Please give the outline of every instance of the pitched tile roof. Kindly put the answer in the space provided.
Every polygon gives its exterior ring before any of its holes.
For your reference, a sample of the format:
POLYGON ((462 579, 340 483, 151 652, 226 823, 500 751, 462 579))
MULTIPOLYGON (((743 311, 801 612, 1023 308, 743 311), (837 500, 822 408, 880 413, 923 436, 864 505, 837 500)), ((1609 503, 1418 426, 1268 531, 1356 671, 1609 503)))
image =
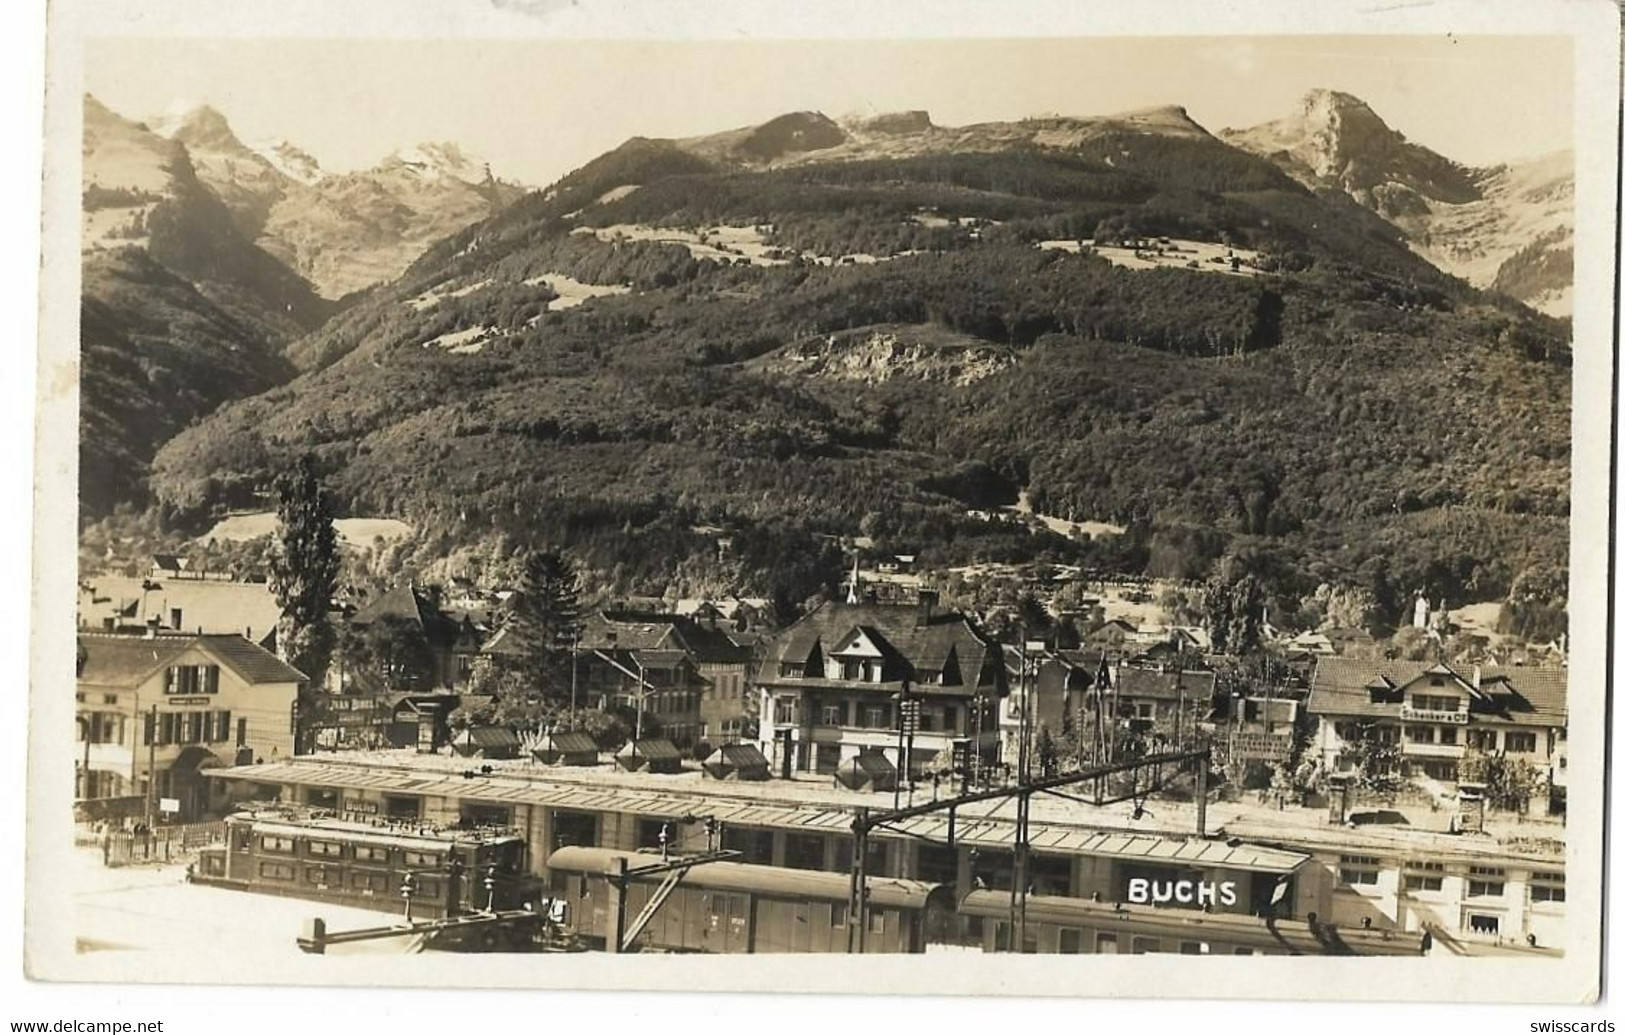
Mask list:
POLYGON ((308 676, 263 648, 239 636, 221 635, 208 635, 197 638, 202 649, 215 657, 249 683, 290 682, 308 682, 308 676))
POLYGON ((1400 701, 1372 704, 1370 688, 1385 685, 1400 689, 1430 673, 1444 677, 1471 695, 1470 711, 1478 721, 1561 725, 1566 723, 1567 670, 1561 668, 1487 666, 1478 670, 1478 684, 1475 690, 1473 669, 1464 671, 1433 661, 1376 661, 1343 657, 1323 657, 1317 661, 1307 708, 1312 714, 1343 715, 1358 717, 1397 717, 1400 701))
POLYGON ((404 619, 422 628, 427 639, 432 645, 447 646, 457 639, 460 628, 459 623, 446 615, 432 599, 410 582, 396 585, 357 612, 349 621, 352 626, 364 627, 386 617, 404 619))
MULTIPOLYGON (((995 652, 998 646, 983 638, 963 615, 952 612, 933 614, 922 623, 917 605, 905 604, 825 602, 771 639, 758 675, 765 681, 777 679, 781 663, 804 664, 816 646, 826 654, 860 628, 883 644, 882 653, 890 651, 906 676, 917 681, 921 672, 943 672, 950 657, 954 658, 965 687, 1003 688, 1003 664, 995 652)), ((927 694, 937 687, 926 682, 916 687, 927 694)))
POLYGON ((134 687, 193 648, 197 648, 250 684, 281 682, 308 682, 308 677, 261 647, 239 636, 225 635, 161 635, 150 639, 143 636, 107 634, 81 634, 78 639, 83 661, 77 681, 88 685, 134 687))
POLYGON ((91 635, 81 634, 78 639, 82 662, 79 669, 78 682, 98 686, 137 686, 157 670, 166 666, 193 646, 195 637, 161 636, 152 639, 131 635, 91 635))
POLYGON ((1182 693, 1187 701, 1200 701, 1211 697, 1215 687, 1215 674, 1209 671, 1189 670, 1181 671, 1140 668, 1124 665, 1116 669, 1114 690, 1120 697, 1178 700, 1182 693))

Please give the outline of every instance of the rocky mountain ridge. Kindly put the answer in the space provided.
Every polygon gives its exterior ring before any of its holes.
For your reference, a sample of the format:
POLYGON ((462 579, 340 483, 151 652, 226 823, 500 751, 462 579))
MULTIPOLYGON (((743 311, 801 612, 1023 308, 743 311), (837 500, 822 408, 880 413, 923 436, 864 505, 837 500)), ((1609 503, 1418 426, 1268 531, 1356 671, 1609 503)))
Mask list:
POLYGON ((1267 158, 1305 186, 1342 191, 1400 228, 1417 252, 1442 269, 1483 288, 1500 290, 1553 315, 1566 316, 1571 308, 1574 156, 1566 151, 1524 162, 1476 168, 1457 163, 1413 142, 1388 126, 1365 102, 1348 94, 1327 89, 1308 92, 1291 115, 1246 129, 1226 129, 1218 135, 1228 143, 1267 158))
POLYGON ((494 177, 488 165, 451 143, 427 143, 394 151, 372 168, 340 174, 324 170, 312 156, 285 140, 250 147, 238 138, 220 111, 204 106, 153 121, 161 135, 185 145, 199 176, 225 202, 241 232, 309 280, 325 298, 336 299, 397 277, 428 245, 498 211, 522 195, 525 189, 494 177))

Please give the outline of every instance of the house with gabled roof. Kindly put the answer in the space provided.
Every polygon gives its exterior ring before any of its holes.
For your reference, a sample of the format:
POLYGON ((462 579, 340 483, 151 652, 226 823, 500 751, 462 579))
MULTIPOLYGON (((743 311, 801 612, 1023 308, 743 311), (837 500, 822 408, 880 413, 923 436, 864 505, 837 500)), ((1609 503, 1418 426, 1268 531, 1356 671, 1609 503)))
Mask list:
POLYGON ((899 761, 899 730, 904 712, 915 709, 912 762, 918 770, 943 752, 974 751, 989 759, 997 757, 999 737, 998 701, 1009 686, 1000 647, 986 638, 962 614, 937 611, 935 592, 922 591, 916 604, 825 602, 766 642, 754 679, 760 702, 760 743, 775 772, 813 772, 831 774, 859 755, 882 757, 894 767, 899 761))
POLYGON ((476 611, 446 611, 429 591, 411 582, 405 582, 392 587, 352 615, 347 622, 353 629, 362 630, 379 621, 389 619, 407 623, 420 630, 434 658, 434 685, 445 690, 466 689, 486 640, 488 616, 476 611))
POLYGON ((294 754, 295 701, 306 676, 257 645, 237 635, 153 634, 141 635, 83 633, 78 637, 76 699, 78 780, 75 794, 80 800, 133 799, 139 813, 166 800, 178 803, 177 818, 192 819, 207 813, 211 805, 201 769, 286 758, 294 754))
POLYGON ((1328 771, 1349 770, 1348 746, 1364 735, 1398 746, 1402 775, 1424 775, 1449 784, 1456 780, 1459 761, 1471 750, 1501 754, 1530 763, 1559 784, 1566 765, 1567 671, 1563 668, 1474 666, 1466 672, 1440 661, 1377 661, 1327 656, 1317 661, 1307 707, 1317 726, 1317 748, 1328 771))

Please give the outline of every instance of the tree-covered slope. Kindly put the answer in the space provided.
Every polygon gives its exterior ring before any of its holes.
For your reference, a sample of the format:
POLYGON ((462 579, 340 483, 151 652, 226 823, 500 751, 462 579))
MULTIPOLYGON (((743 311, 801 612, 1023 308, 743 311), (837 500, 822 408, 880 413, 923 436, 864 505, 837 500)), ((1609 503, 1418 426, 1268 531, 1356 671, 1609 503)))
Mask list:
POLYGON ((867 534, 940 562, 1040 554, 1197 574, 1225 548, 1267 553, 1283 591, 1311 579, 1450 582, 1436 591, 1496 595, 1526 566, 1559 557, 1567 505, 1568 346, 1562 326, 1440 273, 1406 248, 1395 229, 1339 192, 1313 193, 1264 160, 1230 147, 1183 120, 1163 117, 967 130, 959 152, 940 128, 904 123, 923 144, 877 149, 809 118, 695 142, 635 140, 428 251, 402 278, 339 315, 290 351, 306 373, 288 385, 232 405, 169 443, 156 461, 155 484, 171 518, 190 523, 250 500, 294 455, 311 449, 350 510, 413 521, 429 554, 502 537, 569 549, 610 586, 656 591, 680 573, 726 566, 699 527, 725 527, 765 558, 743 578, 771 590, 773 558, 813 549, 812 533, 867 534), (1023 487, 1045 513, 1127 522, 1131 532, 1114 543, 1067 543, 973 513, 1023 487), (1426 515, 1496 525, 1496 550, 1441 574, 1421 561, 1443 537, 1426 515), (1375 543, 1411 571, 1367 566, 1375 543), (1392 549, 1399 528, 1419 544, 1413 552, 1392 549))

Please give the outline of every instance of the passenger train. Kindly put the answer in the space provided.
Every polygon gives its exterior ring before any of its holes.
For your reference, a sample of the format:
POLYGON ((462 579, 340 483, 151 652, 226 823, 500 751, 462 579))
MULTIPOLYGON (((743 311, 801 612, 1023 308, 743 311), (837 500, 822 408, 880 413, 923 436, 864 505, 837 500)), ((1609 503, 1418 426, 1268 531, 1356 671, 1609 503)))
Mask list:
MULTIPOLYGON (((959 950, 1053 954, 1172 953, 1199 955, 1419 955, 1426 949, 1420 933, 1329 925, 1313 914, 1296 918, 1168 905, 1134 904, 1039 893, 1025 896, 1025 923, 1018 923, 1011 892, 977 886, 961 893, 952 882, 869 876, 862 932, 854 930, 850 874, 730 861, 699 862, 688 869, 630 948, 677 953, 922 953, 959 950)), ((577 940, 602 948, 614 925, 608 873, 621 859, 633 870, 663 861, 661 854, 579 846, 558 847, 546 859, 547 877, 528 875, 526 841, 503 830, 344 820, 322 812, 275 807, 242 812, 227 819, 226 845, 204 850, 189 877, 195 882, 391 911, 411 909, 415 918, 428 919, 486 911, 533 910, 563 921, 577 940)), ((629 876, 622 911, 626 922, 637 916, 665 878, 664 872, 629 876)), ((492 949, 523 949, 522 938, 502 938, 480 946, 492 949)))

